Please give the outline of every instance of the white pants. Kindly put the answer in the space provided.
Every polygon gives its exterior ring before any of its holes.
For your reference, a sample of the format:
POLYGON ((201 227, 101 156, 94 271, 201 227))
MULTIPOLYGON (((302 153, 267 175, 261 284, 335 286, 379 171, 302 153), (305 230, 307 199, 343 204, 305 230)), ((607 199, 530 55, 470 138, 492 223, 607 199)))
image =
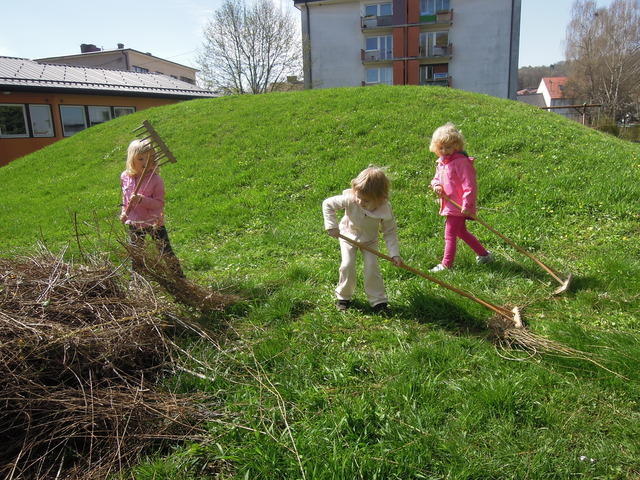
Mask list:
MULTIPOLYGON (((356 256, 358 248, 340 238, 340 246, 342 259, 339 271, 339 281, 335 291, 336 295, 339 300, 351 300, 356 286, 356 256)), ((364 289, 371 307, 387 301, 387 298, 377 256, 363 249, 364 277, 364 289)), ((375 248, 378 242, 376 241, 365 244, 375 248)))

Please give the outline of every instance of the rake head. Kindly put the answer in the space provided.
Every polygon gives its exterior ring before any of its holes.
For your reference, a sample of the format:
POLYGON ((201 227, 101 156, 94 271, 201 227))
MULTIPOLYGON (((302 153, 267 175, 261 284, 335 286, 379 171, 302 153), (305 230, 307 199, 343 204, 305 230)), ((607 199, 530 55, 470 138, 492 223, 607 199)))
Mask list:
POLYGON ((557 295, 563 293, 569 289, 573 276, 572 274, 568 274, 567 278, 562 283, 552 294, 557 295))
POLYGON ((155 159, 159 167, 168 163, 176 163, 177 160, 160 136, 148 120, 144 120, 141 126, 137 127, 133 132, 142 140, 149 140, 151 146, 155 154, 155 159))

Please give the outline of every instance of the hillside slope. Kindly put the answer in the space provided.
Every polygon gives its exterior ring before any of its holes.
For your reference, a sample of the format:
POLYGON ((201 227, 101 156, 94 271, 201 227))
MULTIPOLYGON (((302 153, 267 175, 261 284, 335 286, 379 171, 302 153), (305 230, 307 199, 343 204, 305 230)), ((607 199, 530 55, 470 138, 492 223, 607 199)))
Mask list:
POLYGON ((638 434, 640 270, 638 199, 640 195, 640 146, 625 142, 524 104, 443 88, 378 87, 311 91, 191 101, 141 112, 94 127, 1 168, 0 255, 27 253, 41 240, 53 250, 70 243, 70 255, 79 247, 116 252, 124 231, 118 223, 119 180, 132 130, 145 118, 151 121, 179 160, 161 171, 167 187, 167 225, 175 249, 191 278, 241 293, 247 301, 227 315, 234 321, 234 359, 205 354, 221 364, 213 383, 177 379, 179 389, 217 391, 238 422, 259 432, 275 430, 277 438, 243 433, 231 427, 211 427, 226 451, 207 450, 207 455, 230 461, 240 478, 299 478, 302 467, 310 478, 564 478, 579 473, 591 478, 625 478, 640 470, 640 450, 632 439, 638 434), (425 270, 441 260, 443 222, 428 188, 436 158, 427 150, 432 131, 449 120, 461 127, 478 170, 480 217, 560 271, 576 276, 572 293, 552 299, 553 281, 535 265, 475 223, 469 227, 499 259, 486 268, 476 266, 470 249, 460 246, 456 269, 440 277, 495 303, 521 305, 530 329, 577 348, 604 355, 602 362, 625 379, 578 360, 545 357, 528 362, 507 362, 486 338, 485 322, 491 313, 465 299, 384 263, 383 272, 395 315, 389 320, 370 315, 360 289, 357 310, 341 317, 332 306, 339 256, 337 243, 323 232, 320 201, 347 188, 351 178, 370 163, 388 167, 403 257, 409 265, 425 270), (287 405, 302 461, 293 453, 281 403, 261 378, 250 380, 248 372, 267 375, 287 405), (599 459, 586 467, 575 459, 584 454, 599 459))

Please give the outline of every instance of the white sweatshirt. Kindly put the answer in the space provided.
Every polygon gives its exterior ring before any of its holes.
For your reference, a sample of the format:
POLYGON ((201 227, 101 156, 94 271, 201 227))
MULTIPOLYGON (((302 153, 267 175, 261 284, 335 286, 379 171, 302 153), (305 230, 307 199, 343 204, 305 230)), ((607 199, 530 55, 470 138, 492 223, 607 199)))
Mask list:
POLYGON ((324 225, 326 230, 338 228, 340 233, 360 243, 366 243, 377 242, 379 231, 382 231, 388 252, 391 257, 400 256, 396 222, 389 202, 386 201, 374 211, 368 211, 359 206, 351 189, 346 189, 342 194, 325 199, 322 205, 324 220, 324 225), (338 225, 336 213, 337 210, 345 210, 345 214, 338 225))

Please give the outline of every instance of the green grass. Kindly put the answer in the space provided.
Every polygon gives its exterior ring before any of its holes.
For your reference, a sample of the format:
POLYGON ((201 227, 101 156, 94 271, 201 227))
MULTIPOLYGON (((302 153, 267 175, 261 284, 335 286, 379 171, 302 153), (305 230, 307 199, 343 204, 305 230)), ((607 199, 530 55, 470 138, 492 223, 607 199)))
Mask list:
POLYGON ((193 355, 211 364, 210 381, 184 375, 170 379, 167 385, 182 392, 207 392, 220 404, 221 421, 210 423, 211 441, 182 447, 168 456, 151 458, 131 472, 137 479, 202 478, 221 467, 225 478, 310 479, 633 478, 640 474, 639 340, 640 264, 638 199, 640 195, 640 147, 523 104, 442 88, 382 87, 311 91, 193 101, 145 111, 94 127, 0 169, 3 198, 0 226, 3 255, 27 254, 38 240, 56 249, 70 242, 69 255, 78 254, 78 247, 115 251, 123 231, 117 224, 119 178, 132 129, 147 117, 161 133, 180 161, 163 169, 168 194, 167 223, 174 247, 192 279, 243 294, 247 300, 209 322, 230 325, 221 331, 223 351, 186 341, 193 355), (425 270, 441 260, 443 222, 427 189, 436 159, 427 150, 432 130, 449 120, 462 127, 470 153, 478 158, 481 218, 561 271, 575 274, 574 291, 557 299, 548 297, 556 285, 542 270, 475 223, 470 228, 499 259, 487 267, 476 266, 471 251, 461 244, 455 270, 440 278, 497 304, 520 304, 530 330, 571 347, 600 355, 603 365, 627 378, 617 377, 589 362, 549 355, 528 356, 494 347, 484 326, 491 311, 385 262, 382 270, 395 315, 388 319, 371 314, 360 288, 356 310, 341 315, 332 307, 339 257, 337 243, 323 232, 320 202, 348 187, 350 179, 370 163, 388 166, 403 256, 409 265, 425 270))

